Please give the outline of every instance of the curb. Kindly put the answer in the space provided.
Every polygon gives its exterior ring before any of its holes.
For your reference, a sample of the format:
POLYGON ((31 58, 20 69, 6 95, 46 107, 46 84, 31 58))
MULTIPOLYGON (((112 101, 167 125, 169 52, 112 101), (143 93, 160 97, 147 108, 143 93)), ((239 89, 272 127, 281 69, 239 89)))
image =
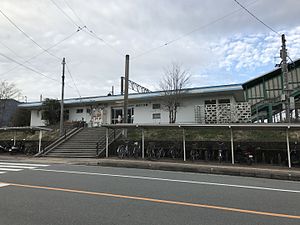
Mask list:
POLYGON ((164 162, 149 162, 141 161, 137 162, 131 161, 109 160, 102 160, 97 163, 88 163, 88 165, 100 166, 107 167, 112 167, 135 168, 141 169, 162 170, 167 171, 188 172, 201 173, 223 175, 240 176, 249 177, 264 178, 285 180, 296 181, 300 181, 300 171, 287 170, 273 169, 251 168, 228 166, 201 165, 185 164, 174 163, 164 162))

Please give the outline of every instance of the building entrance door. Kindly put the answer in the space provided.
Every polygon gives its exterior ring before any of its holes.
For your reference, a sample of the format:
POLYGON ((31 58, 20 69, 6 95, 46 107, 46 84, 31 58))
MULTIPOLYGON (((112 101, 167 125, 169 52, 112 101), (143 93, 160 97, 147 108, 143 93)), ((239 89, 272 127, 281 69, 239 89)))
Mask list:
MULTIPOLYGON (((111 122, 112 124, 121 123, 123 122, 123 108, 112 108, 111 111, 111 122)), ((133 123, 134 117, 134 109, 133 107, 129 107, 128 110, 128 119, 127 123, 133 123)))

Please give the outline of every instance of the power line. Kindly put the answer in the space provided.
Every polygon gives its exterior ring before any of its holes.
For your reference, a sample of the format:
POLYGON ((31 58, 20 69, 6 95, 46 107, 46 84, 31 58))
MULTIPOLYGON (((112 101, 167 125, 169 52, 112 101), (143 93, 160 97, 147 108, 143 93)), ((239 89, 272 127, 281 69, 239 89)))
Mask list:
MULTIPOLYGON (((56 82, 60 83, 60 81, 51 77, 48 76, 43 73, 28 66, 23 64, 23 63, 18 62, 18 61, 11 58, 0 52, 0 55, 5 58, 25 68, 29 70, 46 78, 56 82)), ((74 89, 71 85, 67 84, 65 85, 67 85, 71 88, 74 89)))
MULTIPOLYGON (((63 42, 67 40, 76 34, 80 31, 82 30, 80 29, 79 29, 75 32, 74 32, 68 36, 56 43, 50 47, 46 49, 47 51, 57 46, 63 42)), ((33 59, 36 58, 41 55, 46 51, 44 49, 43 51, 39 53, 24 61, 23 63, 27 63, 33 59)), ((19 67, 17 66, 14 67, 9 70, 5 72, 0 74, 0 75, 4 75, 16 69, 17 68, 19 67)))
MULTIPOLYGON (((212 21, 197 28, 185 33, 182 35, 178 37, 168 41, 163 44, 145 51, 142 53, 132 57, 132 60, 140 57, 147 54, 164 47, 171 44, 188 36, 200 30, 210 26, 226 18, 231 16, 236 13, 241 11, 241 9, 237 9, 239 10, 235 10, 227 14, 212 21)), ((250 3, 248 4, 250 5, 256 2, 257 2, 257 0, 250 3)))
POLYGON ((244 6, 239 2, 237 0, 233 0, 242 8, 254 18, 262 24, 273 32, 279 35, 280 35, 278 32, 264 22, 252 13, 244 6))
MULTIPOLYGON (((124 55, 123 53, 114 47, 102 38, 99 37, 96 33, 91 30, 87 29, 87 32, 85 29, 84 32, 85 32, 92 37, 102 42, 114 51, 114 52, 123 57, 124 55)), ((85 28, 87 28, 86 26, 85 28)))
POLYGON ((66 13, 65 12, 54 0, 50 0, 56 7, 60 12, 64 14, 64 16, 68 18, 69 22, 73 24, 71 25, 74 25, 79 28, 81 27, 66 13))
POLYGON ((49 79, 56 82, 59 82, 59 80, 57 80, 46 75, 30 67, 25 65, 22 63, 18 62, 18 61, 11 58, 0 52, 0 55, 5 58, 25 68, 40 75, 49 79))
POLYGON ((0 13, 16 28, 17 29, 26 37, 30 40, 37 46, 41 49, 48 53, 50 55, 55 58, 60 59, 60 58, 56 56, 44 48, 40 45, 25 32, 14 22, 0 9, 0 13))
MULTIPOLYGON (((94 31, 88 28, 84 22, 70 5, 70 4, 66 3, 68 2, 64 0, 64 1, 68 7, 79 20, 83 25, 81 28, 82 29, 87 29, 83 31, 85 32, 92 37, 102 42, 118 54, 122 56, 123 58, 124 54, 110 44, 102 38, 97 35, 94 31)), ((80 28, 80 27, 69 15, 54 2, 54 0, 50 0, 59 10, 62 13, 72 22, 72 24, 80 28)))
POLYGON ((0 44, 11 52, 16 56, 19 58, 23 58, 20 56, 19 56, 17 52, 12 49, 2 42, 0 42, 0 44))
POLYGON ((84 21, 83 21, 71 6, 66 0, 64 0, 64 1, 67 6, 78 19, 82 24, 83 25, 85 25, 84 21))
POLYGON ((67 71, 69 74, 73 83, 76 90, 80 98, 81 98, 81 95, 79 90, 76 84, 70 71, 67 63, 64 65, 66 65, 67 71))

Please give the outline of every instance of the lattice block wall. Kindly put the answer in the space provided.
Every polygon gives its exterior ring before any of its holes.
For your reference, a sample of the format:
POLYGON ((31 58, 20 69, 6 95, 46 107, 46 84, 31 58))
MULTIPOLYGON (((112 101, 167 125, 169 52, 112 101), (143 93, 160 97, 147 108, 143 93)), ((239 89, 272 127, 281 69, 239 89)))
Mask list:
POLYGON ((217 123, 221 123, 219 124, 226 123, 230 123, 231 121, 231 104, 229 103, 222 103, 217 105, 217 123))
POLYGON ((217 105, 215 104, 209 104, 205 105, 205 123, 210 124, 216 124, 217 122, 217 105))
POLYGON ((251 122, 251 105, 247 102, 242 102, 234 105, 233 114, 233 118, 234 118, 232 122, 245 123, 247 123, 251 122))

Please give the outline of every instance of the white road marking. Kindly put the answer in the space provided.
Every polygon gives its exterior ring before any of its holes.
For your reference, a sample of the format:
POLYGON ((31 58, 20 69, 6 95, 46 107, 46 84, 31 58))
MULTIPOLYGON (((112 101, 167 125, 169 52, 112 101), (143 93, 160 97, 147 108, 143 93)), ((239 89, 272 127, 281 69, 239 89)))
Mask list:
POLYGON ((34 169, 38 167, 38 166, 43 167, 45 167, 49 165, 41 164, 36 164, 22 163, 4 162, 0 162, 0 174, 3 174, 7 172, 17 172, 21 171, 25 169, 34 169))
POLYGON ((42 167, 46 167, 50 165, 40 164, 36 164, 22 163, 5 162, 0 162, 0 166, 3 165, 9 165, 24 166, 29 166, 42 167))
POLYGON ((12 168, 27 169, 33 169, 37 167, 29 166, 19 166, 15 165, 17 166, 13 165, 0 165, 1 168, 12 168))
POLYGON ((19 171, 22 171, 23 169, 9 168, 1 168, 0 166, 0 171, 17 171, 15 172, 19 171))
POLYGON ((0 189, 2 187, 9 186, 9 184, 4 183, 0 183, 0 189))
POLYGON ((171 182, 184 183, 193 184, 204 185, 221 186, 237 188, 252 189, 258 190, 273 191, 281 192, 296 193, 300 193, 300 190, 296 190, 280 189, 268 187, 254 186, 240 185, 221 183, 207 182, 188 180, 180 180, 163 178, 151 177, 140 176, 124 175, 113 174, 97 173, 92 172, 74 171, 58 170, 38 169, 33 169, 31 170, 49 172, 64 173, 73 174, 90 175, 103 176, 116 177, 133 179, 150 180, 162 181, 171 182))

